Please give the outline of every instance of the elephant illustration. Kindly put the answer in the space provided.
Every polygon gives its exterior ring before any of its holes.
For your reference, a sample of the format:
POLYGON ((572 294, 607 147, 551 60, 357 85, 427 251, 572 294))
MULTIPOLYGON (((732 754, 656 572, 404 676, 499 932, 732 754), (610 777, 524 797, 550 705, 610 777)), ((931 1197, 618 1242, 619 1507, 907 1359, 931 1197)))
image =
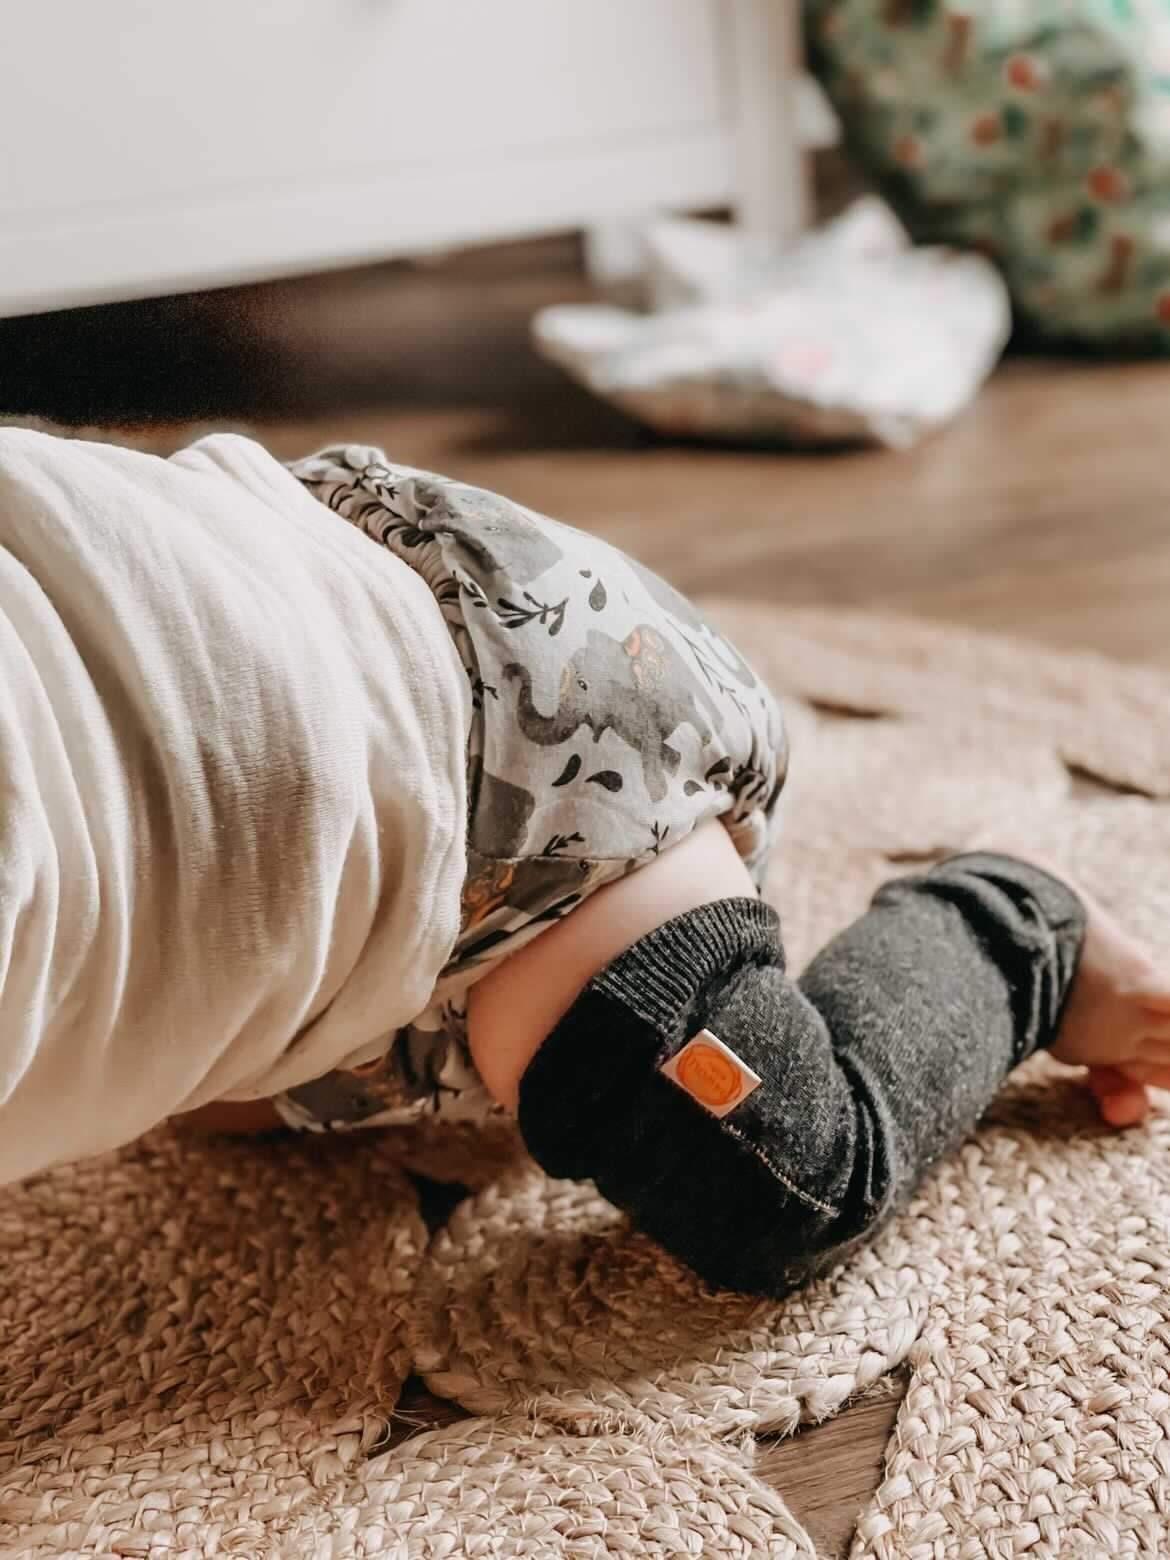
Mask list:
POLYGON ((481 757, 477 756, 469 762, 468 779, 468 796, 472 798, 473 840, 475 847, 485 855, 494 858, 510 858, 522 853, 530 820, 535 809, 535 798, 531 791, 510 782, 486 770, 481 757))
POLYGON ((681 755, 667 741, 681 725, 691 725, 704 745, 711 740, 720 713, 682 658, 655 628, 645 624, 635 627, 623 641, 590 629, 585 646, 569 658, 562 672, 557 708, 552 714, 543 714, 533 703, 531 672, 517 661, 503 667, 504 678, 520 683, 516 717, 524 737, 542 747, 567 742, 583 725, 591 729, 595 743, 609 729, 639 755, 647 795, 657 803, 667 794, 668 777, 677 771, 681 755))
POLYGON ((689 601, 660 576, 630 557, 626 561, 653 602, 685 628, 705 636, 704 643, 713 655, 717 669, 732 676, 746 689, 756 688, 757 680, 751 669, 731 644, 721 635, 714 632, 708 622, 689 601))
POLYGON ((479 584, 490 598, 500 590, 528 585, 564 559, 564 551, 551 536, 552 522, 537 523, 518 505, 486 490, 449 484, 440 485, 423 478, 413 478, 412 495, 417 514, 412 524, 421 532, 453 539, 463 554, 464 567, 470 564, 479 584))

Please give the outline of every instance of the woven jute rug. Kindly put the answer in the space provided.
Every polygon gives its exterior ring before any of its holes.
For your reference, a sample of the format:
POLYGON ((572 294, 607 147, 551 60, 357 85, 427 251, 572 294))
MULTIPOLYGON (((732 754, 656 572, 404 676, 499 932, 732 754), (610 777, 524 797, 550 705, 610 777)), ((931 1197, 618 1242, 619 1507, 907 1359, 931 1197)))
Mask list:
MULTIPOLYGON (((164 1131, 120 1154, 0 1193, 0 1555, 304 1557, 812 1555, 813 1546, 757 1471, 758 1441, 829 1416, 899 1363, 911 1373, 881 1485, 857 1527, 857 1559, 1168 1555, 1170 1539, 1170 1115, 1123 1134, 1102 1129, 1072 1075, 1039 1061, 1012 1080, 979 1130, 867 1252, 781 1305, 712 1294, 636 1232, 588 1186, 552 1182, 527 1161, 512 1133, 430 1128, 334 1143, 178 1144, 164 1131), (390 1445, 394 1407, 409 1370, 473 1417, 390 1445), (464 1184, 471 1192, 428 1238, 416 1200, 414 1175, 464 1184)), ((1170 675, 874 615, 722 608, 755 663, 787 697, 795 754, 771 885, 794 964, 862 908, 881 879, 951 850, 1021 838, 1079 878, 1170 959, 1170 675)))

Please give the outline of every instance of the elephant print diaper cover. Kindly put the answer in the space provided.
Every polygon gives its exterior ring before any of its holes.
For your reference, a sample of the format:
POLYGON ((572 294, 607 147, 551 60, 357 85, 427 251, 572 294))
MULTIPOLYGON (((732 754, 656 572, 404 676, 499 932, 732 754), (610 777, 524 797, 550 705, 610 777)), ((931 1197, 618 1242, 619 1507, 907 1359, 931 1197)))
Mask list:
POLYGON ((473 718, 468 743, 468 866, 459 939, 426 1013, 387 1041, 386 1057, 357 1073, 337 1073, 289 1092, 276 1103, 286 1122, 315 1130, 396 1123, 429 1113, 461 1118, 482 1116, 494 1109, 470 1060, 465 1033, 465 993, 475 979, 599 887, 647 862, 713 815, 720 816, 758 884, 762 879, 788 752, 774 698, 728 641, 668 584, 606 543, 483 490, 388 462, 379 450, 347 445, 292 464, 291 471, 324 503, 416 570, 437 600, 472 687, 473 718))

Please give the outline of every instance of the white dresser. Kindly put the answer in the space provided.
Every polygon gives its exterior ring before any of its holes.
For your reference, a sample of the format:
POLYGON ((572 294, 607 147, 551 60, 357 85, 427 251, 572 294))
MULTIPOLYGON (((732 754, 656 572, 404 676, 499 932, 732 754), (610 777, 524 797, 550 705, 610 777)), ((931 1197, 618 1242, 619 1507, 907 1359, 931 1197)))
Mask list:
POLYGON ((791 68, 797 0, 203 0, 197 5, 155 0, 42 0, 14 10, 5 38, 6 78, 0 109, 0 315, 233 282, 474 242, 596 224, 653 208, 700 208, 739 198, 761 226, 791 225, 799 218, 799 169, 790 152, 785 76, 791 68))

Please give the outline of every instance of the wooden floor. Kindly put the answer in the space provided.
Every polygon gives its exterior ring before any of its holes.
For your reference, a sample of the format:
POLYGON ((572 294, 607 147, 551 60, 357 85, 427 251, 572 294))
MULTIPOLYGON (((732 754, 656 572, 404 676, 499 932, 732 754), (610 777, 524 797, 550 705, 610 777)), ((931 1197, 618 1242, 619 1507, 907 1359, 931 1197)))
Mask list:
MULTIPOLYGON (((381 444, 397 458, 492 487, 623 545, 688 591, 792 603, 864 604, 1170 664, 1170 366, 1010 362, 957 425, 909 454, 771 455, 653 444, 535 360, 526 345, 526 320, 539 304, 583 296, 575 244, 566 241, 466 257, 429 268, 387 267, 151 304, 0 323, 0 412, 106 424, 148 423, 139 436, 161 450, 183 442, 193 424, 247 426, 285 457, 339 437, 381 444)), ((898 1397, 885 1390, 769 1453, 768 1472, 829 1555, 840 1552, 875 1481, 898 1397)))

